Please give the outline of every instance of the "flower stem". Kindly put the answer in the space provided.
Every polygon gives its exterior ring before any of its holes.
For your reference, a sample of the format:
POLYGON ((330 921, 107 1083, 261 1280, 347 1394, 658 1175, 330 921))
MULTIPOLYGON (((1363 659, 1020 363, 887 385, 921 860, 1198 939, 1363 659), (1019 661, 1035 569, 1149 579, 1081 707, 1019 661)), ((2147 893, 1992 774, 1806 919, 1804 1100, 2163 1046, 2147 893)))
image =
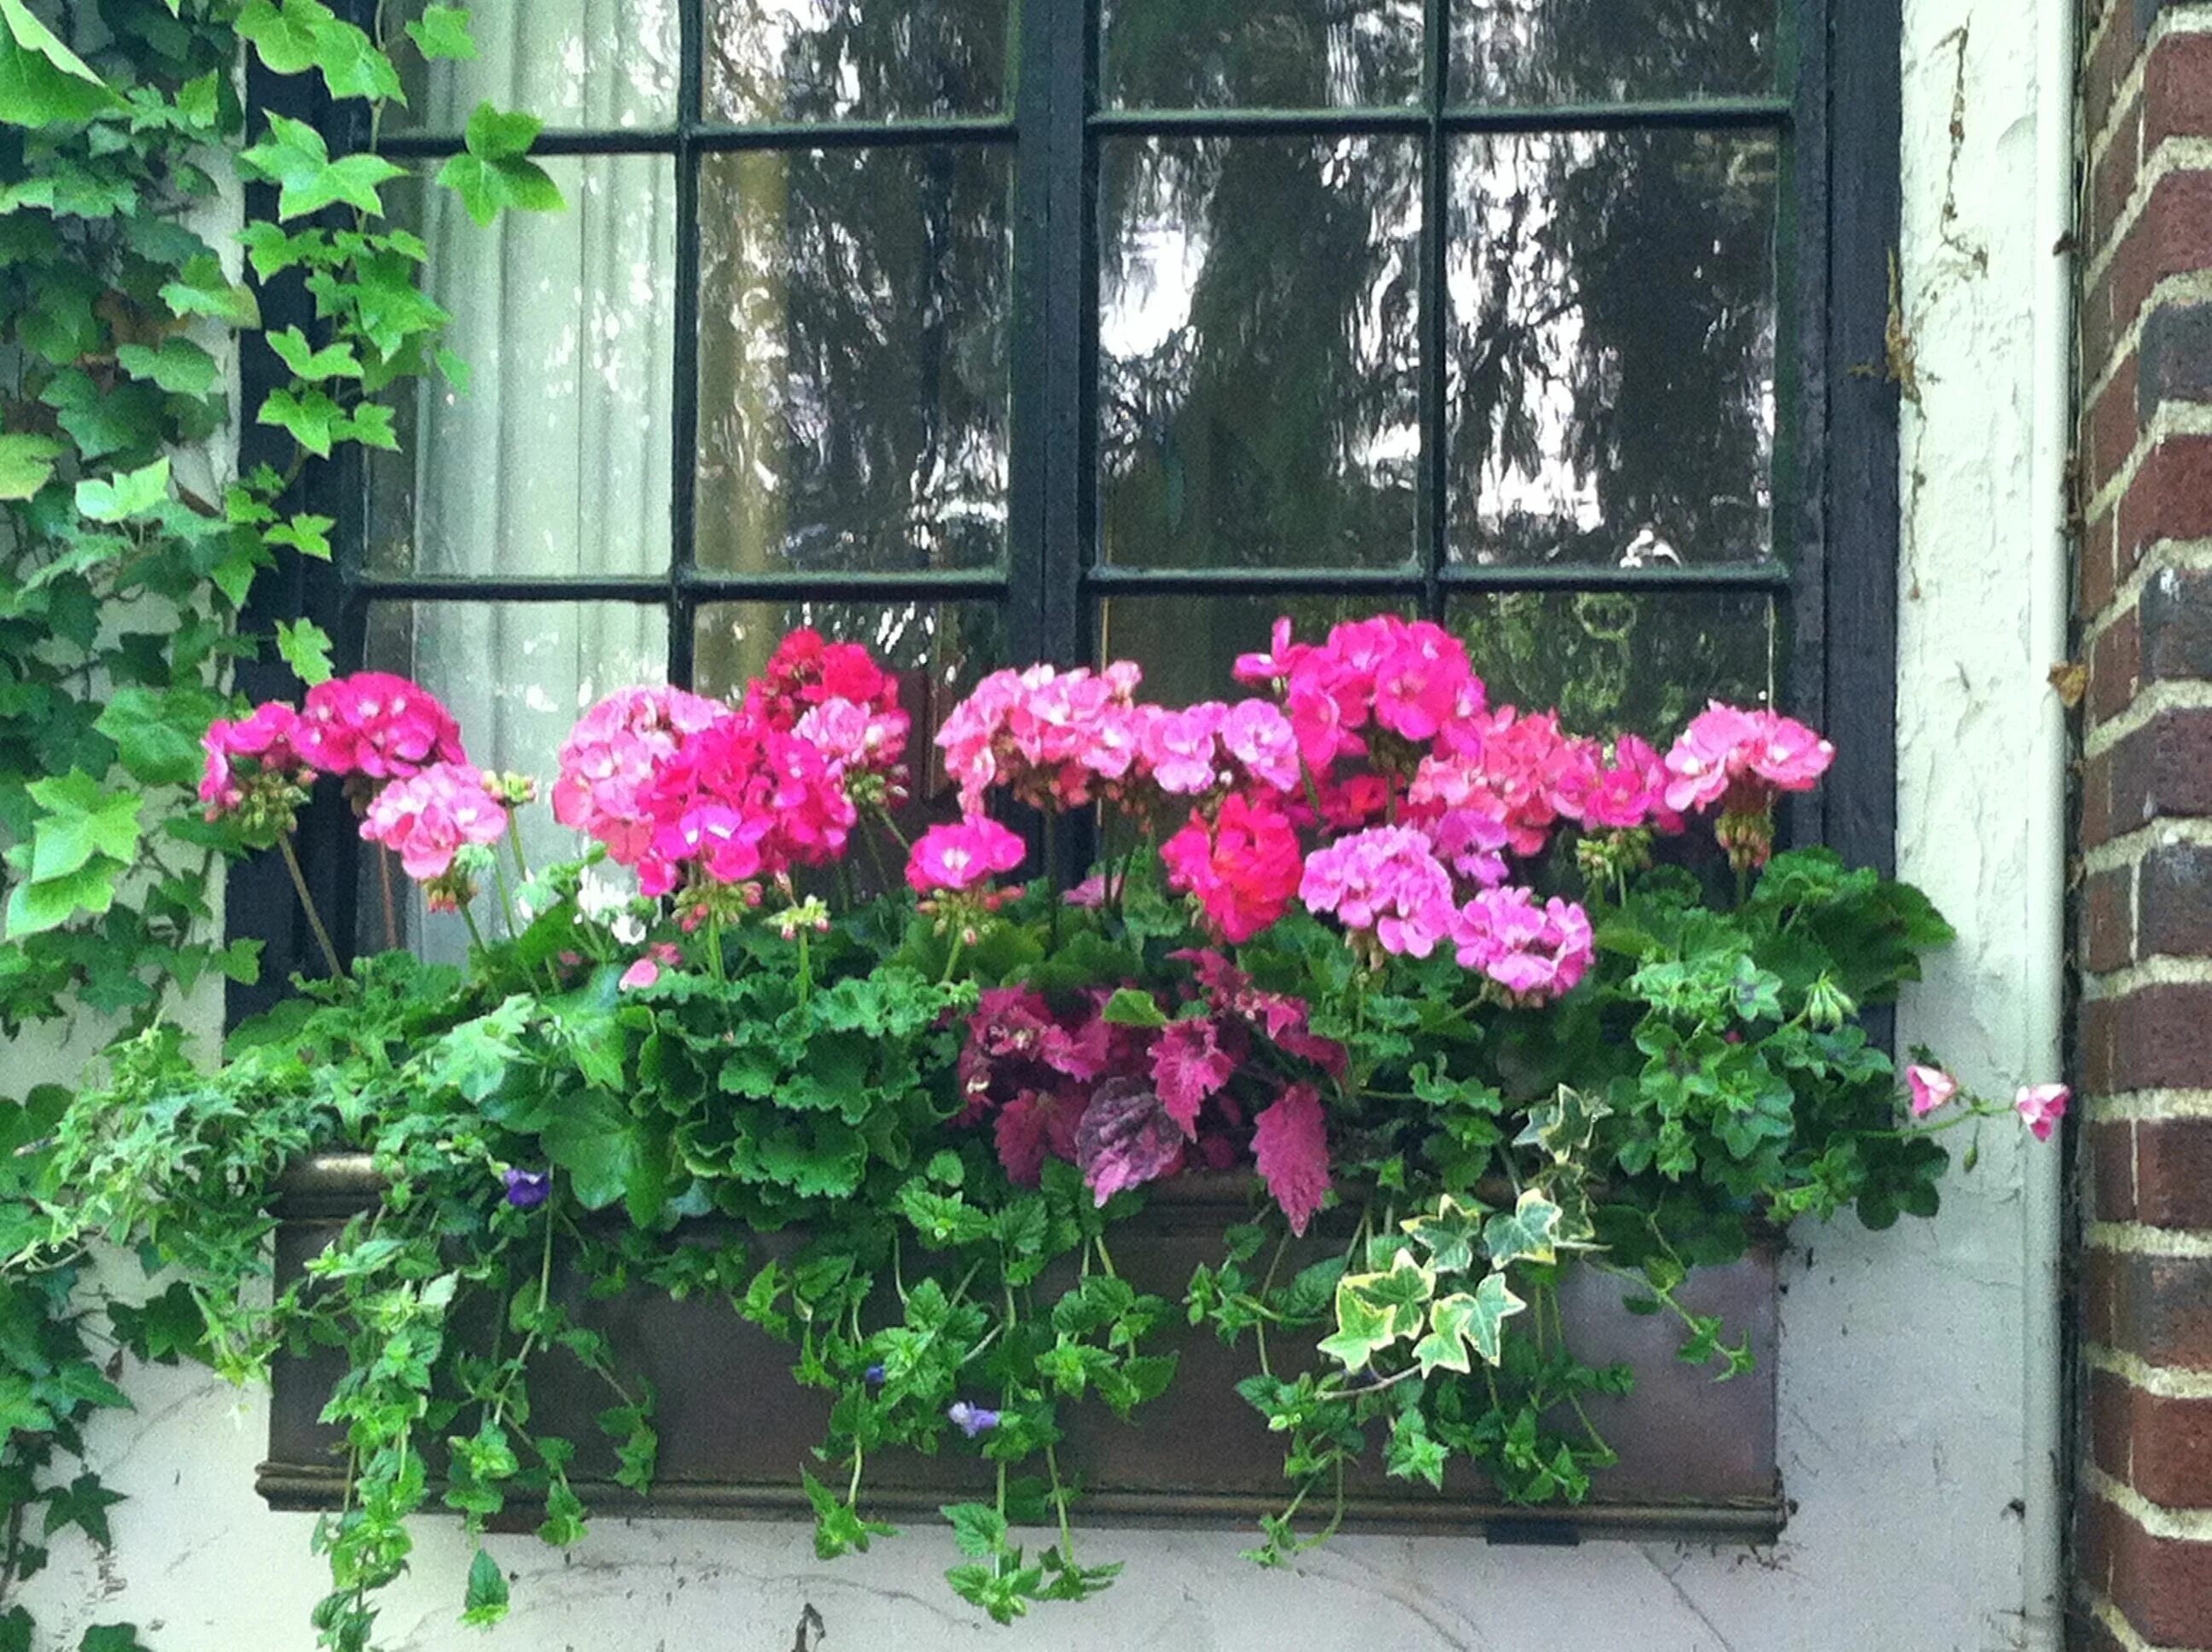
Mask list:
POLYGON ((310 927, 332 980, 344 980, 346 974, 308 886, 289 835, 278 837, 277 845, 310 927))
POLYGON ((471 904, 465 901, 459 904, 459 909, 463 916, 476 950, 479 954, 488 950, 484 938, 474 916, 471 904))
POLYGON ((726 981, 725 963, 721 943, 721 920, 718 914, 708 919, 708 959, 712 977, 719 983, 726 981))
POLYGON ((524 883, 530 881, 531 874, 526 857, 518 814, 510 810, 508 816, 508 841, 520 880, 524 883))
POLYGON ((397 904, 392 867, 392 855, 389 848, 380 848, 378 858, 382 908, 387 950, 397 951, 399 945, 397 904))

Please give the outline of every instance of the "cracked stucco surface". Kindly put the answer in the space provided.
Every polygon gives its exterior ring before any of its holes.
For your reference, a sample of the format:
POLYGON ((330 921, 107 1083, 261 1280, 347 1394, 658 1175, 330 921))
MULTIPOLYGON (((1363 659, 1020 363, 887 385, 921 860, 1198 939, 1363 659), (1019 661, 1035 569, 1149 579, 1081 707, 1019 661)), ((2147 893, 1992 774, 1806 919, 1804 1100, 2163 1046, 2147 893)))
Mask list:
MULTIPOLYGON (((942 1588, 950 1545, 928 1531, 825 1567, 799 1527, 600 1521, 580 1552, 565 1557, 520 1537, 492 1540, 518 1578, 514 1619, 489 1641, 453 1625, 467 1553, 453 1527, 426 1521, 412 1578, 390 1601, 384 1644, 407 1652, 482 1646, 619 1652, 788 1647, 804 1602, 820 1610, 831 1648, 1047 1648, 1083 1652, 1381 1647, 1659 1652, 1942 1652, 2025 1645, 2024 1523, 2008 1504, 2043 1495, 2039 1467, 2025 1461, 2021 1380, 2031 1232, 2018 1193, 2017 1143, 1993 1133, 1977 1175, 1955 1180, 1940 1220, 1870 1236, 1847 1221, 1789 1264, 1782 1371, 1784 1472, 1798 1514, 1773 1551, 1609 1542, 1575 1551, 1497 1549, 1460 1540, 1345 1540, 1279 1576, 1241 1563, 1242 1534, 1098 1534, 1090 1549, 1128 1561, 1123 1581, 1100 1606, 1051 1612, 1010 1632, 977 1622, 942 1588)), ((1996 1084, 2025 1066, 2046 1036, 2029 984, 2048 979, 2057 961, 2026 955, 2033 863, 2018 787, 2048 661, 2032 658, 2026 585, 2034 273, 2036 29, 2018 0, 1926 0, 1907 4, 1905 226, 1899 291, 1920 396, 1907 415, 1900 697, 1903 859, 1965 935, 1905 1010, 1905 1037, 1935 1043, 1970 1078, 1996 1084)), ((128 1502, 114 1510, 115 1555, 104 1560, 67 1538, 27 1594, 58 1645, 88 1622, 137 1620, 160 1652, 246 1652, 309 1644, 306 1615, 321 1585, 305 1517, 267 1514, 250 1489, 264 1431, 261 1406, 180 1372, 151 1371, 137 1386, 142 1410, 95 1430, 96 1455, 128 1502)))

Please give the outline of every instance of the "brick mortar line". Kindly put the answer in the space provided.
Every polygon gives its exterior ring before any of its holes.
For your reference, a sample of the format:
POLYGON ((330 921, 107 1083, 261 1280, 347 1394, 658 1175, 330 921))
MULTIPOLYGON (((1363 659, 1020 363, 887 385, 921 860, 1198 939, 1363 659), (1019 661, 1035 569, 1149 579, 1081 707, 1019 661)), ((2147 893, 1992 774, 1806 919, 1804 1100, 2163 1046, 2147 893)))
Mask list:
POLYGON ((2081 1470, 2083 1487, 2130 1518, 2149 1536, 2165 1540, 2212 1545, 2212 1508, 2168 1509, 2143 1497, 2142 1494, 2094 1464, 2083 1464, 2081 1470))
POLYGON ((2161 986, 2212 986, 2212 958, 2158 954, 2113 970, 2082 974, 2083 1001, 2092 1003, 2110 1001, 2161 986))
POLYGON ((2184 1652, 2181 1649, 2161 1648, 2145 1640, 2108 1595, 2092 1588, 2083 1580, 2077 1582, 2078 1594, 2087 1604, 2090 1613, 2124 1652, 2184 1652))
POLYGON ((2141 1223, 2093 1222, 2087 1224, 2084 1235, 2085 1249, 2112 1254, 2161 1258, 2173 1260, 2212 1260, 2212 1231, 2159 1228, 2141 1223))
POLYGON ((2212 270, 2177 271, 2161 278, 2110 346, 2108 358, 2091 378, 2081 404, 2085 417, 2112 385, 2120 368, 2139 351, 2142 335, 2150 315, 2171 304, 2212 301, 2212 270))
MULTIPOLYGON (((2212 15, 2200 11, 2185 14, 2166 10, 2158 17, 2127 72, 2117 84, 2106 123, 2088 145, 2087 165, 2091 172, 2102 162, 2130 104, 2142 93, 2151 58, 2161 44, 2176 34, 2194 34, 2212 32, 2212 15)), ((2107 9, 2103 21, 2080 46, 2079 59, 2084 66, 2094 61, 2124 3, 2116 3, 2107 9)))
POLYGON ((2141 429, 2124 463, 2088 501, 2084 513, 2086 519, 2094 520, 2116 507, 2139 479, 2159 449, 2167 442, 2181 438, 2212 436, 2212 403, 2162 401, 2148 422, 2141 429))
POLYGON ((2093 1124, 2195 1122, 2212 1120, 2212 1089, 2144 1089, 2085 1097, 2085 1116, 2093 1124))
POLYGON ((2119 622, 2136 611, 2152 579, 2166 573, 2212 573, 2212 539, 2160 539, 2154 542, 2102 609, 2081 623, 2079 653, 2085 660, 2094 646, 2119 622))
POLYGON ((2212 1400, 2212 1372, 2152 1365, 2131 1351, 2093 1343, 2083 1344, 2083 1360, 2090 1368, 2124 1380, 2130 1388, 2156 1398, 2183 1400, 2212 1400))
POLYGON ((2093 290, 2109 271, 2123 246, 2141 221, 2154 191, 2170 176, 2198 173, 2212 168, 2212 137, 2193 135, 2173 135, 2164 138, 2141 164, 2130 193, 2085 266, 2080 278, 2083 291, 2093 290))
POLYGON ((2081 858, 2082 869, 2087 873, 2100 873, 2139 865, 2147 854, 2155 849, 2177 847, 2212 847, 2212 818, 2188 817, 2158 817, 2090 848, 2081 858))
POLYGON ((2088 730, 2082 741, 2083 757, 2092 759, 2103 756, 2164 714, 2175 712, 2212 709, 2212 683, 2189 679, 2159 681, 2139 688, 2134 697, 2122 712, 2088 730))

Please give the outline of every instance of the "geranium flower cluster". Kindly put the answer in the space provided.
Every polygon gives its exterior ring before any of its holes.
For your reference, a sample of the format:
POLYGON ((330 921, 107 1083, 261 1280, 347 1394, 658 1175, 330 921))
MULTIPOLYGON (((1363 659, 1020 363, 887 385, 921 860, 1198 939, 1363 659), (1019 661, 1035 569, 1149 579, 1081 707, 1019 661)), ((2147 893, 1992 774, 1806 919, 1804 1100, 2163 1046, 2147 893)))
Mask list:
POLYGON ((903 759, 911 720, 900 705, 897 682, 861 644, 826 641, 812 629, 801 628, 787 634, 764 669, 747 687, 744 707, 776 733, 793 734, 819 750, 837 768, 856 804, 885 806, 903 800, 908 792, 903 759))
POLYGON ((1042 993, 1022 986, 986 990, 970 1018, 957 1072, 963 1106, 955 1125, 990 1125, 1000 1159, 1015 1181, 1033 1186, 1048 1157, 1078 1164, 1100 1205, 1119 1191, 1175 1174, 1189 1164, 1224 1170, 1251 1157, 1296 1231, 1302 1233, 1330 1187, 1325 1121, 1317 1090, 1299 1072, 1299 1063, 1340 1077, 1346 1064, 1341 1047, 1308 1030, 1306 1005, 1287 995, 1262 992, 1218 952, 1180 953, 1194 975, 1179 1005, 1155 1007, 1179 1011, 1160 1026, 1142 1026, 1106 1017, 1115 994, 1103 988, 1072 995, 1059 1010, 1042 993), (1290 1061, 1291 1072, 1255 1059, 1261 1044, 1290 1061))

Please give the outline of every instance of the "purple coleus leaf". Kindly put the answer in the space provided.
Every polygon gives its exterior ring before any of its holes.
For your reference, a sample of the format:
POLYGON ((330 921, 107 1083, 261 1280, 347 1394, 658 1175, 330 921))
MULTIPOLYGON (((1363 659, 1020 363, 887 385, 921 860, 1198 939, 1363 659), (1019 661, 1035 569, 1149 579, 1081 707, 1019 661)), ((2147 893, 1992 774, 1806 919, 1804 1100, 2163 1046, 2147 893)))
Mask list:
POLYGON ((1078 1126, 1075 1157, 1100 1206, 1117 1192, 1158 1179, 1181 1168, 1184 1142, 1182 1129, 1158 1092, 1133 1079, 1116 1078, 1100 1084, 1078 1126))
POLYGON ((1291 1085, 1256 1117, 1252 1145, 1259 1172, 1286 1217, 1292 1233, 1302 1236, 1330 1188, 1330 1168, 1325 1115, 1316 1091, 1308 1085, 1291 1085))
POLYGON ((1198 1116, 1205 1101, 1226 1084, 1237 1067, 1235 1059, 1218 1047, 1216 1025, 1210 1017, 1176 1021, 1160 1030, 1152 1048, 1152 1074, 1159 1096, 1187 1139, 1195 1139, 1198 1116))

